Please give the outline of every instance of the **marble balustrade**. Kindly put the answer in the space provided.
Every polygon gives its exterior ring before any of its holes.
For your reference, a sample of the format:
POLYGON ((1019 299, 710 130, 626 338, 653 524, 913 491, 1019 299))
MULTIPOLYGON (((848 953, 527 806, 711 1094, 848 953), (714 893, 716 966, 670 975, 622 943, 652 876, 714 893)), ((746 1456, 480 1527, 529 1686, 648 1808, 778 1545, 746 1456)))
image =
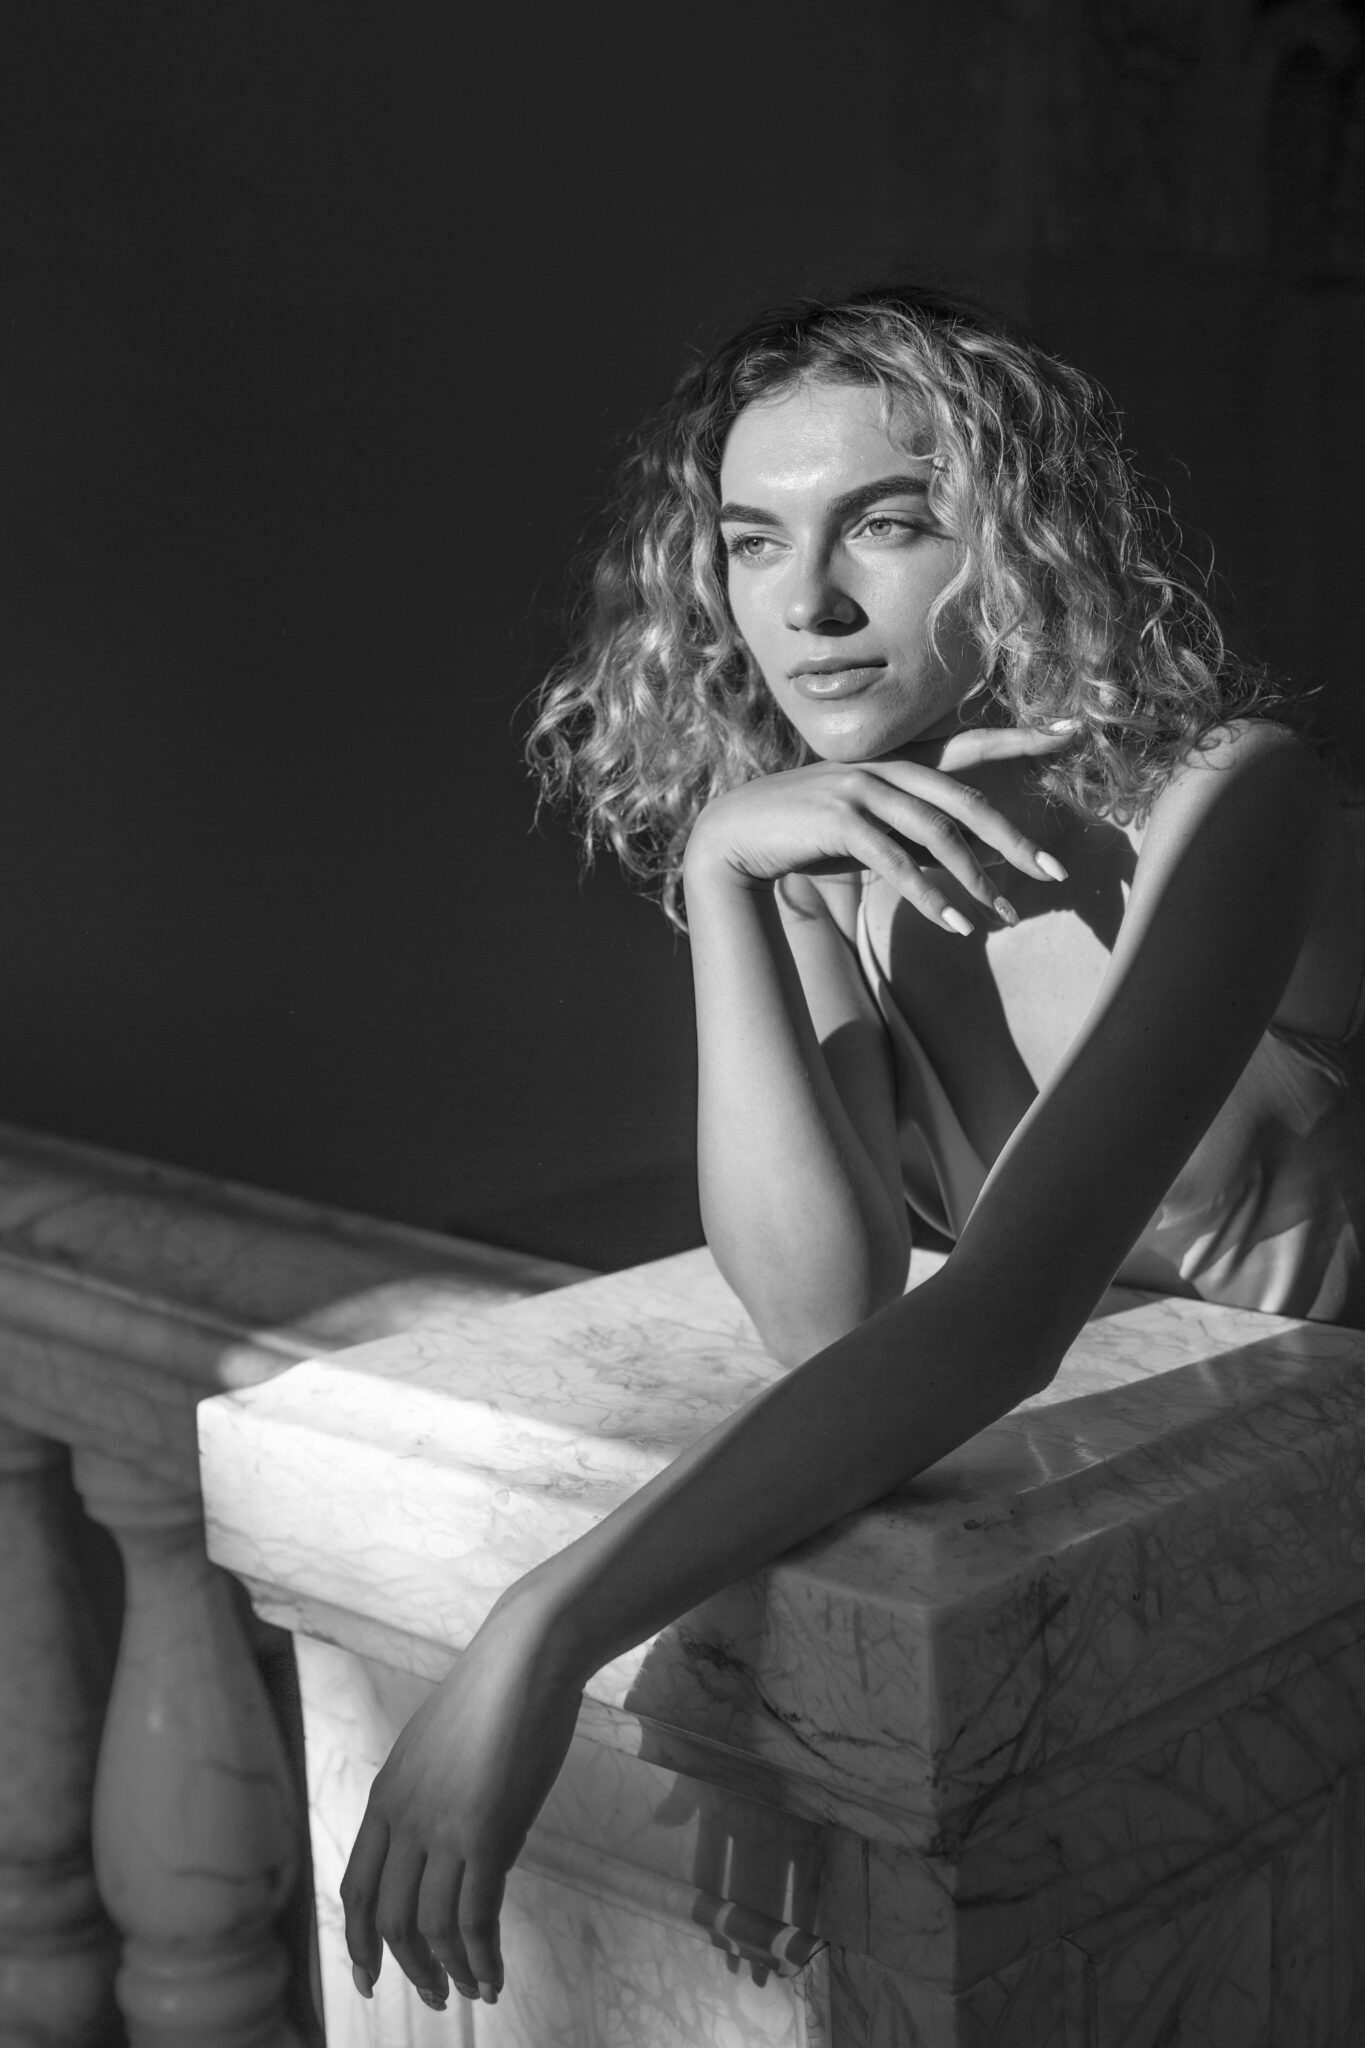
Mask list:
POLYGON ((0 2045, 15 2048, 307 2048, 323 2038, 305 1965, 313 1942, 296 1684, 288 1638, 254 1618, 237 1584, 205 1555, 194 1411, 205 1396, 258 1384, 305 1358, 417 1328, 452 1331, 463 1315, 580 1278, 578 1270, 350 1216, 0 1126, 0 2045))
POLYGON ((777 1371, 704 1252, 346 1348, 204 1402, 198 1412, 209 1551, 297 1642, 328 2048, 942 2048, 1361 2048, 1365 2016, 1365 1335, 1175 1300, 1109 1295, 1048 1389, 893 1497, 715 1598, 601 1672, 588 1689, 572 1754, 509 1886, 504 1930, 509 1986, 499 2004, 428 2012, 389 1962, 368 2005, 350 1987, 335 1889, 374 1771, 404 1721, 511 1578, 594 1520, 777 1371))

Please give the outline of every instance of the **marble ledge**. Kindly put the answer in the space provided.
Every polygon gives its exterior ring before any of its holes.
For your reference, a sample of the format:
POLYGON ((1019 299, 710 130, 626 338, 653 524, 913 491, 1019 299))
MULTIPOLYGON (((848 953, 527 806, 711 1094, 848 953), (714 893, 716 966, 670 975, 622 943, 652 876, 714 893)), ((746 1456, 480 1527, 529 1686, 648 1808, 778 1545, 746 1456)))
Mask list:
MULTIPOLYGON (((932 1841, 999 1780, 1043 1772, 1216 1679, 1227 1682, 1279 1642, 1365 1599, 1359 1453, 1365 1426, 1365 1335, 1186 1301, 1115 1296, 1083 1332, 1050 1388, 889 1500, 714 1599, 598 1675, 590 1688, 597 1710, 718 1747, 780 1782, 819 1784, 821 1813, 894 1838, 932 1841)), ((200 1443, 211 1552, 280 1613, 309 1605, 455 1653, 509 1580, 578 1533, 778 1372, 706 1253, 693 1253, 467 1318, 457 1331, 416 1331, 321 1358, 200 1407, 200 1443)))
POLYGON ((261 1380, 308 1356, 416 1327, 452 1329, 464 1315, 584 1278, 578 1268, 367 1218, 0 1124, 0 1391, 0 1404, 17 1422, 71 1440, 116 1449, 193 1479, 196 1461, 190 1406, 202 1393, 261 1380))
MULTIPOLYGON (((1065 1769, 1052 1775, 1048 1798, 1017 1803, 1007 1826, 974 1830, 971 1839, 931 1854, 879 1838, 874 1815, 864 1831, 821 1821, 819 1804, 802 1805, 799 1786, 736 1782, 732 1759, 678 1741, 656 1725, 602 1727, 605 1710, 588 1701, 570 1757, 540 1820, 548 1834, 590 1850, 584 1881, 600 1849, 621 1878, 617 1895, 643 1901, 657 1876, 693 1887, 695 1907, 723 1896, 770 1924, 781 1920, 946 1993, 1013 1966, 1079 1928, 1105 1924, 1116 1943, 1260 1866, 1299 1855, 1294 1845, 1315 1832, 1358 1768, 1363 1727, 1361 1615, 1352 1648, 1310 1674, 1257 1673, 1263 1692, 1231 1713, 1209 1717, 1204 1707, 1133 1762, 1113 1758, 1098 1783, 1065 1769)), ((390 1660, 336 1646, 327 1616, 311 1612, 297 1641, 312 1772, 321 1774, 313 1818, 320 1907, 336 1918, 336 1889, 373 1775, 429 1686, 390 1660)), ((1360 1829, 1347 1821, 1316 1859, 1325 1867, 1359 1860, 1360 1829)), ((532 1858, 550 1867, 539 1844, 532 1858)))

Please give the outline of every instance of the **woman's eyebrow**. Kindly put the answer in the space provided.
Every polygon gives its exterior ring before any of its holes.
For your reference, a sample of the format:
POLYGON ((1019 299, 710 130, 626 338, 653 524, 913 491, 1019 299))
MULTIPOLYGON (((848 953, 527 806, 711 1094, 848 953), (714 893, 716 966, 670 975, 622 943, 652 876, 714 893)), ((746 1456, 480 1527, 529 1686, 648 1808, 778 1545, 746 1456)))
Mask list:
MULTIPOLYGON (((927 495, 928 481, 924 477, 906 473, 881 478, 860 486, 832 500, 828 508, 832 517, 842 519, 855 514, 886 497, 897 495, 927 495)), ((741 521, 778 525, 782 523, 778 515, 766 509, 728 501, 720 507, 720 521, 741 521)))

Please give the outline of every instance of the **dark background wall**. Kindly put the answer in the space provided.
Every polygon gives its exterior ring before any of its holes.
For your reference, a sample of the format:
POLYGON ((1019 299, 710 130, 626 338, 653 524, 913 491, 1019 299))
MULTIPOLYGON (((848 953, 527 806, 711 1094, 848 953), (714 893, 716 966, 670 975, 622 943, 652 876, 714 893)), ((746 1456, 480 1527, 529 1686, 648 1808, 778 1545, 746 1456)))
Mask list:
POLYGON ((611 1266, 694 1243, 690 994, 685 946, 604 867, 583 887, 564 825, 533 818, 513 728, 518 707, 555 653, 564 572, 622 436, 697 348, 773 296, 852 283, 897 266, 993 296, 1108 381, 1127 407, 1132 440, 1194 529, 1212 533, 1241 643, 1332 689, 1332 713, 1361 740, 1354 655, 1363 631, 1361 7, 1154 0, 888 0, 837 20, 824 5, 473 10, 433 0, 239 0, 231 7, 51 4, 7 11, 0 103, 0 654, 7 724, 0 756, 0 1117, 353 1207, 611 1266))

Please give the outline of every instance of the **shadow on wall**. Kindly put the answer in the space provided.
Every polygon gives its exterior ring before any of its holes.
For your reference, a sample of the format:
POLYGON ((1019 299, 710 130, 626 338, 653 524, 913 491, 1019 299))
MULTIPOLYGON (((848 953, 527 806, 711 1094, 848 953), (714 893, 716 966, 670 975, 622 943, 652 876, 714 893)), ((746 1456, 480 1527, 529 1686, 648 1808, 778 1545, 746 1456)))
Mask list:
POLYGON ((0 937, 10 976, 0 1026, 0 1116, 355 1208, 609 1267, 695 1243, 691 1005, 685 946, 603 866, 584 887, 562 822, 535 831, 513 730, 518 706, 555 654, 563 574, 622 436, 694 349, 765 299, 903 267, 994 295, 1114 385, 1142 452, 1194 527, 1214 533, 1247 638, 1304 676, 1350 674, 1362 627, 1357 498, 1361 350, 1358 9, 1157 9, 1138 42, 1076 0, 1028 10, 888 8, 840 44, 841 91, 830 94, 827 13, 809 0, 767 17, 706 4, 687 18, 624 5, 468 23, 432 0, 394 11, 253 0, 222 15, 141 0, 117 11, 59 1, 12 24, 0 135, 3 666, 10 737, 0 767, 6 874, 0 937))

